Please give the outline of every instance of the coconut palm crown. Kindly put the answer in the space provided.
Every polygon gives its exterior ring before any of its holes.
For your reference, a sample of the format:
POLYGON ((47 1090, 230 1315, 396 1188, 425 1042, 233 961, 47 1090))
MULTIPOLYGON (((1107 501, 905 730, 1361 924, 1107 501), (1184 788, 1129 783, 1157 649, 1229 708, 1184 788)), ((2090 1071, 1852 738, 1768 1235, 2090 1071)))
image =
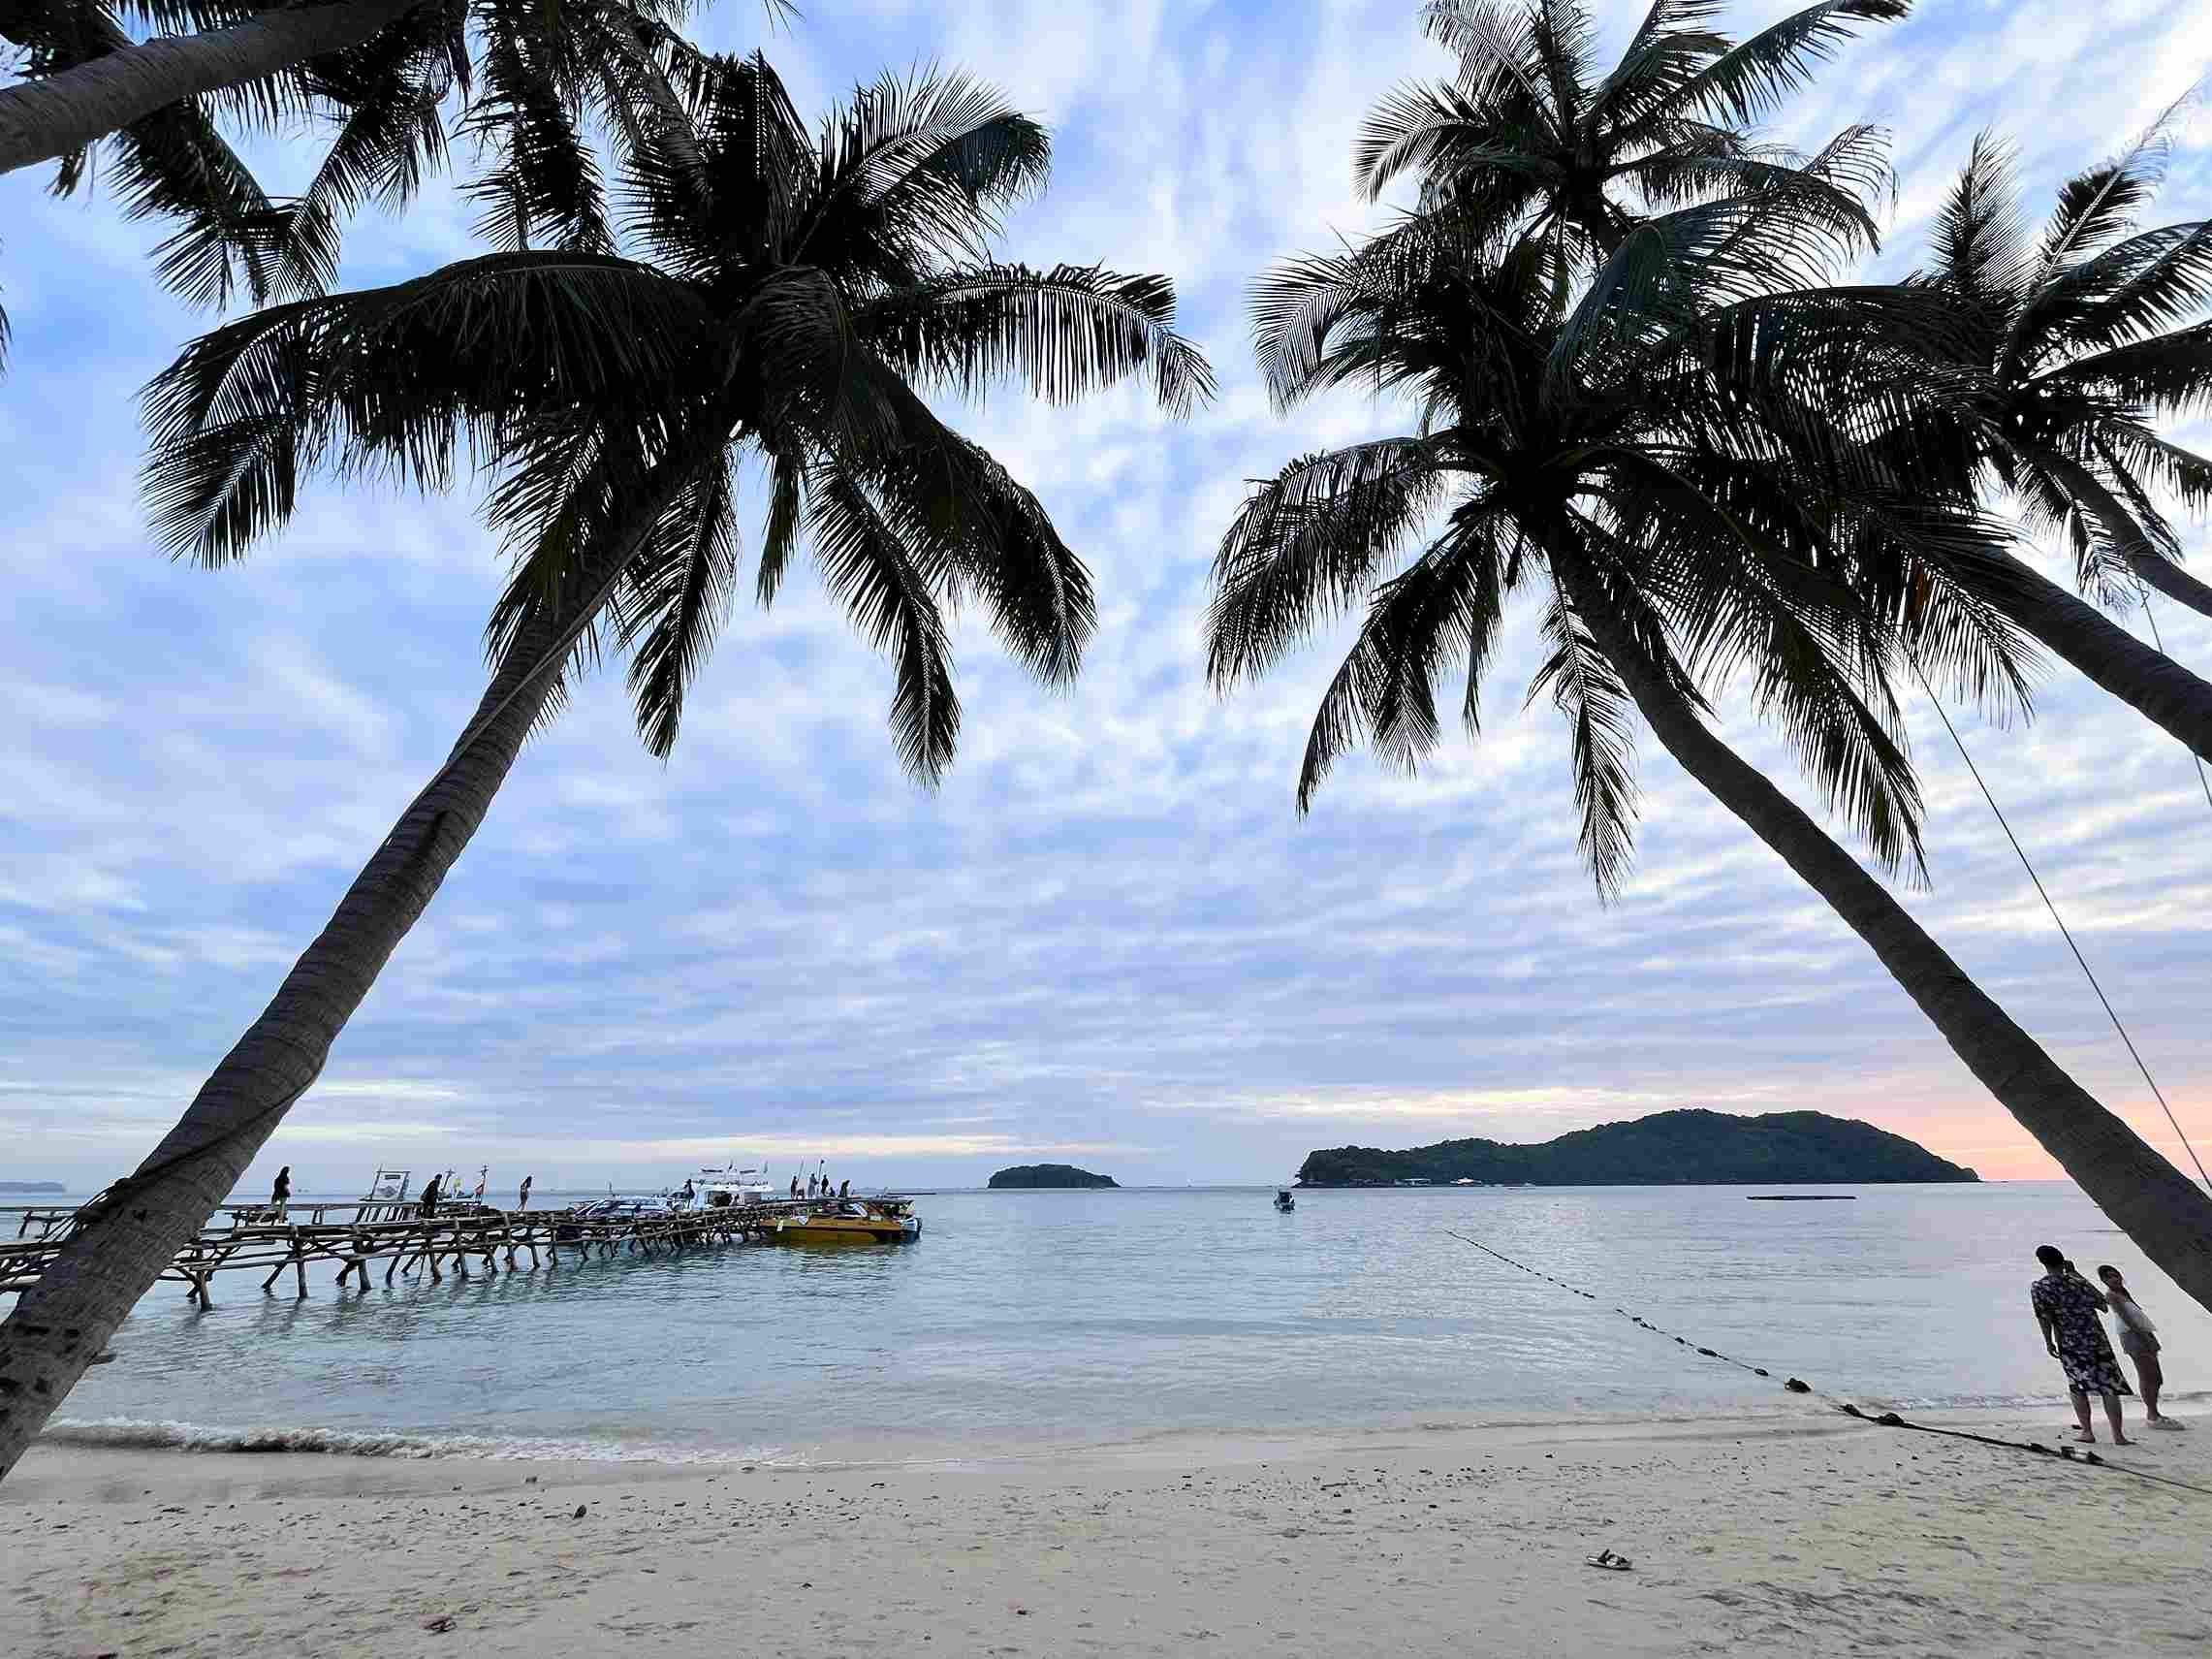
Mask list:
MULTIPOLYGON (((1634 814, 1628 695, 1594 633, 1594 609, 1619 623, 1672 692, 1702 708, 1702 685, 1748 668, 1756 707, 1779 723, 1817 784, 1884 864, 1918 863, 1917 795, 1888 686, 1904 595, 1874 596, 1896 544, 1943 549, 1946 570, 1986 553, 1990 531, 1969 512, 1883 494, 1876 468, 1852 485, 1847 409, 1878 414, 1902 397, 1912 361, 1881 336, 1941 322, 1906 290, 1824 287, 1821 262, 1848 256, 1848 236, 1822 233, 1824 215, 1762 194, 1682 209, 1633 227, 1567 315, 1555 312, 1547 234, 1538 229, 1494 259, 1454 203, 1413 217, 1353 251, 1292 262, 1261 283, 1254 302, 1258 357, 1280 405, 1343 383, 1393 394, 1419 413, 1414 432, 1300 458, 1254 491, 1221 543, 1211 624, 1213 676, 1224 686, 1262 671, 1331 615, 1364 602, 1361 631, 1316 714, 1298 782, 1302 810, 1338 755, 1365 738, 1397 763, 1414 765, 1439 736, 1437 680, 1463 671, 1462 718, 1476 729, 1481 686, 1514 593, 1535 591, 1548 656, 1532 685, 1566 716, 1585 858, 1602 893, 1611 893, 1627 869, 1634 814)), ((2021 691, 2023 663, 2011 632, 1976 601, 1941 582, 1920 585, 1913 638, 1959 682, 1998 697, 2021 691)))
POLYGON ((2212 615, 2212 590, 2177 567, 2182 543, 2163 508, 2167 499, 2197 511, 2212 505, 2212 462, 2162 437, 2158 423, 2201 410, 2212 398, 2212 324, 2203 320, 2212 293, 2212 220, 2140 227, 2168 157, 2169 140, 2163 120, 2122 156, 2068 179, 2038 236, 2021 216, 2012 157, 2005 145, 1982 134, 1939 213, 1924 279, 1954 301, 1962 327, 1947 337, 1980 382, 1975 397, 1957 405, 1963 464, 2018 499, 2034 530, 2058 534, 2073 558, 2079 588, 2108 605, 2131 605, 2143 582, 2212 615))
POLYGON ((1794 13, 1739 44, 1713 29, 1717 0, 1656 0, 1610 70, 1595 58, 1596 27, 1588 9, 1572 0, 1434 0, 1423 10, 1426 31, 1458 58, 1456 73, 1446 81, 1404 86, 1374 109, 1363 129, 1354 172, 1371 200, 1407 172, 1418 175, 1425 206, 1450 201, 1504 241, 1527 236, 1542 246, 1560 295, 1604 260, 1642 218, 1699 201, 1775 191, 1798 198, 1797 212, 1822 217, 1830 231, 1871 247, 1878 238, 1868 200, 1889 181, 1880 132, 1871 126, 1849 126, 1813 156, 1759 140, 1755 131, 1861 23, 1900 18, 1910 0, 1828 0, 1794 13))
POLYGON ((809 134, 763 58, 711 63, 693 113, 638 149, 622 181, 623 226, 633 250, 518 250, 465 262, 395 287, 275 306, 207 335, 148 391, 156 447, 147 471, 161 533, 180 553, 221 564, 283 523, 312 467, 389 469, 421 486, 444 486, 463 446, 497 468, 490 513, 517 555, 516 573, 490 629, 495 657, 533 622, 553 617, 586 650, 602 635, 628 650, 640 728, 659 754, 675 743, 684 693, 727 610, 742 568, 733 461, 747 451, 766 463, 767 506, 753 587, 769 602, 802 540, 857 623, 897 659, 893 725, 904 762, 930 780, 950 760, 959 721, 943 611, 965 595, 981 596, 1009 647, 1048 681, 1072 676, 1093 616, 1090 583, 1033 495, 930 411, 922 390, 976 391, 1005 374, 1057 402, 1142 370, 1165 406, 1184 411, 1212 388, 1203 359, 1173 331, 1172 284, 1073 264, 1040 271, 988 258, 998 210, 1042 184, 1050 156, 1045 133, 985 87, 958 74, 879 80, 809 134), (618 543, 628 550, 603 569, 591 560, 618 543))

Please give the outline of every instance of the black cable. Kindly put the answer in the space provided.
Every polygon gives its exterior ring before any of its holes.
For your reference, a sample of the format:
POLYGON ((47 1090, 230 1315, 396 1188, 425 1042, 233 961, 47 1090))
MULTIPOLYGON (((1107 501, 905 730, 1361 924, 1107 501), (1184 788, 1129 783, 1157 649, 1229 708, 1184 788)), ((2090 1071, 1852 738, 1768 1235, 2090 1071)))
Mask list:
MULTIPOLYGON (((2191 1159, 2208 1192, 2212 1192, 2212 1177, 2187 1135, 2063 918, 1944 709, 1914 657, 1908 658, 1956 748, 2076 961, 2131 1056, 2191 1159)), ((2208 800, 2212 800, 2212 784, 2207 784, 2208 800)))
MULTIPOLYGON (((2192 750, 2192 756, 2208 807, 2212 807, 2212 778, 2208 778, 2203 758, 2192 750)), ((2146 592, 2144 600, 2145 619, 2149 623, 2155 646, 2161 654, 2166 654, 2159 629, 2146 592)))
MULTIPOLYGON (((1872 1424, 1972 1441, 1996 1448, 2024 1452, 2113 1470, 2150 1482, 2212 1497, 2212 1488, 2119 1464, 2108 1463, 2092 1451, 2077 1454, 2069 1445, 2053 1449, 2037 1442, 2016 1442, 1962 1430, 1948 1429, 1913 1422, 1889 1410, 1874 1416, 1853 1403, 1819 1389, 1792 1376, 1782 1385, 1788 1391, 1816 1396, 1844 1414, 1872 1424)), ((1771 1371, 1693 1343, 1685 1337, 1653 1324, 1618 1305, 1612 1310, 1640 1327, 1665 1337, 1702 1356, 1715 1358, 1763 1378, 1771 1376, 1771 1371)), ((1448 1228, 1441 1230, 1508 1265, 1589 1300, 1602 1300, 1592 1292, 1509 1257, 1470 1237, 1448 1228)))

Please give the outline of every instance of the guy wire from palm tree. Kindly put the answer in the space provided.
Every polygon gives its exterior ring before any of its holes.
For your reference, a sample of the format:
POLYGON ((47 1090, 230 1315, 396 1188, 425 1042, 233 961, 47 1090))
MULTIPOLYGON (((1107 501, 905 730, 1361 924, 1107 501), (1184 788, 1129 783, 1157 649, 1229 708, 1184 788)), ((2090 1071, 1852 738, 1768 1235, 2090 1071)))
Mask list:
MULTIPOLYGON (((2057 536, 2071 557, 2080 590, 2105 607, 2133 608, 2146 586, 2211 616, 2212 590, 2180 567, 2181 541, 2161 502, 2200 511, 2212 503, 2212 462, 2161 435, 2158 423, 2203 410, 2212 399, 2212 220, 2138 228, 2166 163, 2174 109, 2119 157, 2069 179, 2038 237, 2021 219, 2010 153, 1984 133, 1936 217, 1928 269, 1912 277, 1950 302, 1960 326, 1936 342, 1947 355, 1930 360, 1931 372, 1974 379, 1974 396, 1924 405, 1880 441, 1901 481, 2018 503, 2030 532, 2057 536)), ((2212 759, 2212 686, 2009 555, 1962 576, 2019 627, 2196 751, 2212 759)))
POLYGON ((1890 683, 1908 650, 1961 693, 2023 707, 2030 652, 1961 573, 2002 558, 2003 528, 1944 495, 1900 492, 1872 442, 1922 403, 1970 395, 1974 382, 1926 372, 1952 324, 1944 299, 1920 286, 1847 289, 1832 283, 1849 241, 1785 195, 1763 193, 1674 210, 1632 227, 1563 317, 1541 229, 1495 253, 1492 226, 1445 199, 1346 253, 1293 262, 1260 283, 1253 303, 1258 360, 1280 406, 1335 385, 1361 385, 1412 405, 1413 431, 1300 459, 1255 489, 1221 543, 1211 620, 1211 677, 1224 688, 1262 673, 1325 620, 1364 605, 1359 634, 1316 712, 1298 783, 1302 807, 1343 750, 1364 741, 1400 765, 1414 765, 1439 738, 1438 681, 1464 671, 1461 716, 1471 730, 1512 594, 1535 589, 1548 655, 1532 684, 1566 716, 1584 857, 1604 894, 1624 877, 1635 813, 1632 710, 1686 770, 1783 857, 1868 943, 1976 1075, 2129 1235, 2190 1293, 2212 1308, 2212 1201, 2050 1061, 1855 859, 1712 732, 1704 693, 1747 681, 1752 707, 1779 726, 1816 785, 1886 866, 1916 862, 1918 803, 1890 683))
MULTIPOLYGON (((463 138, 482 164, 468 190, 485 207, 485 232, 508 245, 611 248, 600 146, 620 161, 639 145, 680 133, 684 88, 701 72, 701 57, 679 32, 693 0, 363 0, 271 10, 241 0, 145 0, 120 9, 93 0, 20 0, 0 4, 0 34, 23 48, 26 81, 0 91, 0 170, 55 159, 54 192, 70 195, 94 180, 99 145, 110 142, 128 218, 174 218, 180 227, 154 250, 161 281, 195 305, 221 309, 238 294, 257 303, 326 292, 336 278, 343 223, 364 206, 401 210, 427 177, 447 166, 452 138, 463 138), (295 197, 269 197, 231 148, 223 133, 264 133, 319 128, 328 139, 313 175, 295 197), (74 97, 83 77, 103 77, 133 100, 131 119, 110 121, 107 103, 74 97), (118 10, 149 28, 200 31, 134 42, 113 14, 118 10), (51 137, 57 109, 81 116, 63 140, 51 137)), ((782 0, 763 0, 772 18, 787 14, 782 0)))
POLYGON ((1891 185, 1881 133, 1869 125, 1847 128, 1811 157, 1758 139, 1754 132, 1861 23, 1895 20, 1909 13, 1909 0, 1826 0, 1790 15, 1739 44, 1713 29, 1718 0, 1655 0, 1609 71, 1596 62, 1596 22, 1575 0, 1433 0, 1422 9, 1425 30, 1458 59, 1450 80, 1401 86, 1369 114, 1358 147, 1354 176, 1371 201, 1409 172, 1418 176, 1423 204, 1451 203, 1503 244, 1526 237, 1541 248, 1560 303, 1650 213, 1723 197, 1784 192, 1829 232, 1872 247, 1878 235, 1871 203, 1891 185))
POLYGON ((623 648, 641 733, 656 753, 674 744, 691 685, 740 583, 737 456, 765 462, 767 511, 751 582, 766 603, 803 546, 857 627, 895 659, 891 727, 904 765, 928 782, 950 762, 959 728, 945 612, 972 597, 1016 656, 1049 684, 1073 677, 1095 615, 1090 579, 1032 494, 930 410, 921 389, 974 393, 1007 379, 1057 404, 1141 374, 1165 409, 1184 413, 1213 390, 1203 358, 1176 333, 1169 281, 1068 264, 1040 271, 989 258, 999 210, 1043 185, 1050 153, 1044 131, 964 76, 928 73, 866 86, 810 135, 764 59, 708 63, 679 142, 641 145, 620 181, 623 232, 636 253, 505 251, 378 291, 292 302, 224 327, 196 344, 149 390, 151 503, 164 536, 203 563, 227 563, 288 518, 303 477, 316 469, 442 487, 469 461, 492 473, 489 514, 512 547, 516 571, 490 626, 493 680, 447 764, 402 814, 324 931, 161 1145, 95 1209, 0 1330, 0 1470, 7 1468, 142 1292, 211 1211, 321 1068, 332 1040, 481 821, 525 736, 556 707, 577 654, 623 648))

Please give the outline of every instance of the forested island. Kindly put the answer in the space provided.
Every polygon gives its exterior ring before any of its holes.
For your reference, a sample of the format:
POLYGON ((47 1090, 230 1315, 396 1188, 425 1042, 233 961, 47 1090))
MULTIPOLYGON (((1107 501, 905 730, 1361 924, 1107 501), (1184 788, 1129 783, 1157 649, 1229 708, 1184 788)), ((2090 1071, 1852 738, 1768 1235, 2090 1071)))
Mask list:
POLYGON ((1680 1109, 1566 1133, 1548 1141, 1524 1145, 1469 1137, 1400 1151, 1350 1146, 1312 1151, 1297 1172, 1302 1186, 1360 1186, 1452 1183, 1554 1185, 1679 1184, 1935 1183, 1978 1181, 1976 1174, 1905 1138, 1863 1122, 1807 1111, 1740 1116, 1700 1109, 1680 1109))
POLYGON ((0 1180, 0 1192, 16 1194, 58 1194, 66 1191, 64 1184, 52 1181, 23 1181, 0 1180))
POLYGON ((989 1177, 988 1187, 995 1190, 1015 1189, 1114 1189, 1119 1185, 1112 1177, 1091 1172, 1068 1164, 1042 1164, 1005 1168, 989 1177))

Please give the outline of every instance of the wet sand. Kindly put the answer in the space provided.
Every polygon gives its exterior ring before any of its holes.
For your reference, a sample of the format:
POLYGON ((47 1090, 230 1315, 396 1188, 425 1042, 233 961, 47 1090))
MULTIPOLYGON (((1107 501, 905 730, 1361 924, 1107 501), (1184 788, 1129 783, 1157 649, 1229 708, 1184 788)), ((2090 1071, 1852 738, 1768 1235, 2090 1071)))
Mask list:
MULTIPOLYGON (((989 1463, 817 1468, 383 1459, 38 1448, 0 1491, 0 1652, 31 1659, 458 1654, 557 1656, 635 1651, 655 1641, 718 1651, 918 1650, 962 1655, 1332 1655, 1374 1646, 1401 1655, 2010 1654, 2197 1655, 2212 1649, 2212 1420, 2107 1456, 2208 1488, 2197 1494, 2075 1464, 1855 1422, 1810 1407, 1801 1419, 1642 1425, 1522 1424, 1286 1440, 1160 1439, 1108 1452, 989 1463), (1585 1558, 1607 1547, 1634 1560, 1629 1572, 1594 1570, 1585 1558)), ((2055 1445, 2063 1413, 1940 1420, 2055 1445)))

